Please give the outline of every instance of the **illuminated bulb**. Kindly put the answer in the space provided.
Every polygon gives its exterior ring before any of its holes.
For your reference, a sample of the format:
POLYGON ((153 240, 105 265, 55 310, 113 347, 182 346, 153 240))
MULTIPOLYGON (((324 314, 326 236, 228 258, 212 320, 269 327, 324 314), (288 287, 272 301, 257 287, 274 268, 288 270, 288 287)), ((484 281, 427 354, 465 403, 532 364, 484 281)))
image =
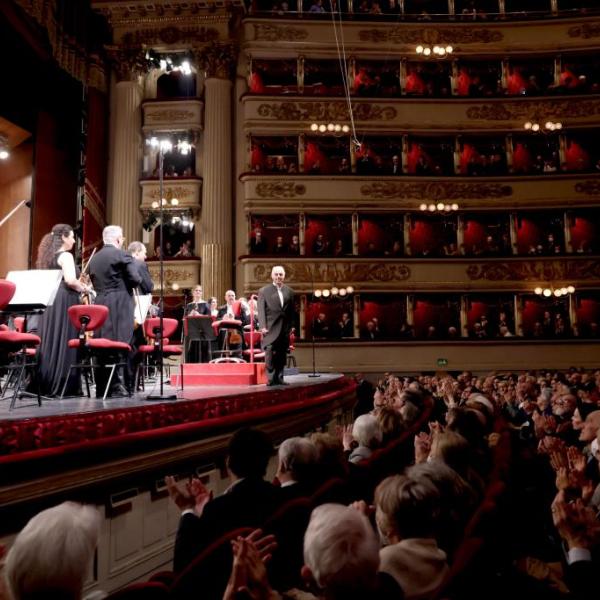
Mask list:
POLYGON ((157 201, 153 201, 151 206, 153 207, 151 208, 157 209, 159 206, 159 202, 157 201))
POLYGON ((451 206, 447 204, 445 204, 444 207, 444 211, 449 212, 451 210, 451 206))
POLYGON ((174 224, 178 223, 180 220, 180 218, 175 216, 173 216, 171 222, 174 224))
POLYGON ((167 66, 167 61, 163 59, 161 59, 159 63, 161 71, 162 70, 166 70, 167 66))
POLYGON ((180 141, 178 144, 178 148, 180 152, 182 155, 186 155, 190 152, 192 147, 190 143, 184 140, 185 141, 180 141))
POLYGON ((318 124, 316 123, 312 123, 310 127, 311 131, 317 131, 319 128, 318 124))
POLYGON ((350 131, 350 127, 347 125, 343 125, 342 127, 342 131, 345 133, 349 132, 350 131))
POLYGON ((540 127, 540 125, 536 123, 534 123, 531 129, 536 132, 539 131, 540 127))
POLYGON ((179 204, 179 200, 176 198, 172 198, 170 202, 172 206, 178 206, 179 204))
POLYGON ((324 289, 322 292, 323 297, 326 298, 330 296, 330 290, 328 289, 324 289))
POLYGON ((428 209, 430 212, 434 212, 436 209, 436 208, 435 204, 429 204, 428 209))
POLYGON ((447 53, 446 52, 445 48, 441 47, 440 47, 438 52, 439 56, 443 56, 447 53))
POLYGON ((342 126, 340 124, 336 124, 335 126, 335 130, 336 132, 340 132, 342 130, 342 126))
POLYGON ((567 289, 568 293, 573 294, 575 291, 575 287, 571 285, 572 286, 568 286, 567 289))
POLYGON ((331 123, 330 122, 327 126, 327 130, 330 131, 330 132, 335 130, 335 125, 331 123))
POLYGON ((567 295, 568 293, 568 289, 566 287, 562 287, 564 288, 560 288, 562 289, 560 290, 562 295, 567 295))
POLYGON ((427 56, 431 55, 431 49, 429 48, 425 48, 423 52, 424 55, 427 56))
POLYGON ((552 295, 552 291, 548 288, 547 288, 543 290, 543 296, 548 297, 550 297, 552 295))
POLYGON ((322 291, 319 289, 318 289, 314 291, 314 296, 318 298, 322 296, 322 291))
POLYGON ((551 122, 546 122, 545 124, 545 128, 550 130, 554 128, 554 124, 551 122))
POLYGON ((559 297, 563 294, 562 293, 561 289, 557 289, 555 290, 554 291, 554 296, 559 297))
POLYGON ((331 290, 331 294, 334 296, 338 295, 339 291, 340 290, 336 287, 332 287, 331 290))
POLYGON ((179 290, 180 286, 178 285, 180 284, 174 283, 171 285, 171 289, 174 291, 175 291, 179 290))
POLYGON ((190 75, 192 71, 191 70, 191 66, 189 62, 190 61, 183 61, 180 67, 180 70, 186 75, 190 75))
POLYGON ((438 203, 436 207, 438 211, 439 209, 440 211, 444 209, 444 204, 440 202, 441 203, 438 203))
POLYGON ((440 49, 438 46, 434 46, 432 50, 433 54, 438 54, 440 49))
POLYGON ((339 295, 343 297, 344 296, 348 293, 347 292, 345 288, 341 288, 339 291, 339 295))
POLYGON ((426 211, 428 207, 427 208, 427 204, 423 203, 424 204, 421 204, 419 208, 420 208, 421 211, 426 211))
POLYGON ((451 205, 451 209, 454 211, 458 210, 459 209, 459 205, 456 203, 454 203, 451 205))
POLYGON ((349 294, 351 294, 355 291, 354 290, 353 286, 347 286, 346 288, 346 292, 349 294))
POLYGON ((0 152, 0 160, 5 160, 9 157, 9 153, 7 150, 3 150, 1 151, 0 152))
POLYGON ((562 123, 558 122, 556 123, 555 124, 555 129, 558 130, 562 129, 562 123))
POLYGON ((537 287, 534 289, 534 293, 537 295, 541 295, 543 292, 543 288, 539 287, 537 287))
POLYGON ((151 137, 149 141, 150 146, 154 148, 158 147, 159 145, 158 139, 155 137, 151 137))
POLYGON ((445 49, 446 53, 451 54, 453 51, 453 47, 450 45, 448 45, 445 49))
POLYGON ((321 124, 318 129, 320 130, 318 131, 322 133, 326 131, 327 129, 326 125, 322 124, 321 124))
POLYGON ((167 200, 163 198, 161 202, 164 207, 167 203, 167 200))
POLYGON ((530 130, 532 128, 532 124, 531 122, 527 122, 524 124, 524 128, 527 130, 530 130))
POLYGON ((424 47, 421 45, 420 45, 416 47, 416 53, 418 54, 422 54, 424 51, 424 47))

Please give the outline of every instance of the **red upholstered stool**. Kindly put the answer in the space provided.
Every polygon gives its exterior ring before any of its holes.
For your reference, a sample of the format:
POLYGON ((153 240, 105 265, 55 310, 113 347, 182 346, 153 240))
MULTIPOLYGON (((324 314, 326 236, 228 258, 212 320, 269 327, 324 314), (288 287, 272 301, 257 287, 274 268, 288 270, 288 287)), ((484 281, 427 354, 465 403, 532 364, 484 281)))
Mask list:
POLYGON ((69 340, 68 344, 69 348, 76 348, 78 356, 77 363, 70 365, 60 398, 63 398, 71 369, 80 368, 84 374, 86 384, 87 396, 91 397, 88 374, 93 373, 92 368, 102 367, 111 369, 104 393, 103 400, 107 397, 116 369, 121 367, 125 375, 127 374, 127 364, 126 357, 131 348, 129 344, 105 338, 88 337, 86 334, 92 333, 103 325, 109 314, 108 307, 101 305, 75 305, 68 308, 68 315, 71 322, 79 331, 78 338, 69 340), (113 363, 97 365, 96 359, 101 358, 115 358, 113 363))
POLYGON ((232 306, 233 313, 235 318, 228 318, 226 317, 221 320, 214 321, 212 325, 215 336, 220 337, 222 331, 224 336, 222 349, 213 352, 222 356, 210 362, 245 362, 242 358, 233 356, 233 352, 241 353, 242 339, 241 300, 236 300, 232 306), (230 346, 232 338, 237 334, 240 338, 240 350, 233 350, 230 346))
POLYGON ((162 351, 163 357, 182 355, 183 349, 181 345, 173 344, 169 344, 169 339, 176 331, 179 324, 176 319, 162 317, 162 332, 160 324, 160 317, 147 318, 144 324, 144 331, 146 336, 151 343, 138 346, 138 352, 145 358, 139 366, 136 375, 135 387, 137 390, 137 385, 139 378, 140 368, 142 371, 142 387, 144 379, 143 375, 144 363, 147 365, 147 359, 152 356, 156 361, 160 356, 160 344, 161 336, 163 339, 162 351))
POLYGON ((250 362, 259 361, 264 361, 265 357, 265 353, 261 347, 262 336, 261 331, 244 331, 244 339, 246 347, 243 351, 243 355, 248 358, 250 362))
MULTIPOLYGON (((37 335, 25 333, 18 331, 12 331, 5 327, 0 332, 0 365, 9 371, 2 390, 3 399, 10 385, 13 384, 13 393, 9 409, 11 410, 15 407, 18 395, 32 395, 22 390, 28 368, 33 374, 35 383, 38 383, 37 374, 37 361, 35 348, 40 344, 41 340, 37 335)), ((15 284, 5 280, 0 280, 0 310, 4 309, 10 302, 16 290, 15 284)), ((38 405, 41 406, 41 398, 38 384, 37 397, 38 405)), ((21 330, 23 327, 23 319, 21 319, 21 330)), ((15 319, 15 325, 16 323, 19 319, 15 319)))

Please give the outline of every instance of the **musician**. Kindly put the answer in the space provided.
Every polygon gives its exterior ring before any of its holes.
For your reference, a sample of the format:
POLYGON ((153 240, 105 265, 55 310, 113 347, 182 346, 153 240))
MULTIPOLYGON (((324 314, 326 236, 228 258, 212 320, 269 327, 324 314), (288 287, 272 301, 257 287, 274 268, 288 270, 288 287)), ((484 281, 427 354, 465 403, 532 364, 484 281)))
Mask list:
POLYGON ((55 396, 60 394, 70 370, 70 375, 65 391, 65 395, 81 395, 80 371, 70 369, 70 365, 76 363, 77 350, 68 348, 68 340, 77 337, 78 331, 70 322, 67 311, 70 306, 80 304, 80 293, 89 291, 90 287, 79 280, 79 274, 71 251, 75 243, 74 231, 70 225, 57 224, 42 239, 38 248, 36 269, 60 269, 62 273, 62 281, 52 305, 48 307, 41 319, 40 330, 41 340, 39 373, 42 393, 47 396, 55 396))
POLYGON ((225 304, 219 307, 216 318, 217 322, 226 319, 235 319, 241 321, 241 326, 238 328, 226 330, 222 328, 219 337, 219 346, 222 350, 225 345, 226 335, 229 335, 229 348, 239 353, 243 348, 243 326, 249 323, 248 314, 241 304, 238 312, 234 305, 236 301, 236 293, 232 290, 228 290, 225 294, 225 304))
POLYGON ((290 287, 284 284, 285 276, 285 269, 281 266, 273 266, 271 274, 273 283, 259 289, 258 302, 259 320, 261 324, 263 336, 262 341, 262 346, 265 351, 265 360, 269 386, 282 385, 288 385, 283 379, 283 373, 286 361, 290 332, 293 326, 295 313, 294 302, 294 292, 290 287))
MULTIPOLYGON (((194 287, 192 292, 193 300, 185 306, 184 317, 211 316, 211 311, 209 305, 206 301, 202 299, 203 291, 203 287, 199 284, 194 287)), ((190 363, 203 362, 208 362, 209 358, 208 348, 199 338, 192 338, 187 341, 186 346, 187 350, 186 357, 186 362, 190 363), (192 343, 194 341, 197 343, 192 343)), ((209 340, 208 344, 213 344, 209 340)))
MULTIPOLYGON (((121 226, 110 225, 105 227, 102 234, 104 246, 94 255, 89 264, 89 271, 93 286, 97 293, 95 303, 107 306, 109 310, 108 318, 103 325, 97 332, 97 337, 102 337, 129 344, 132 338, 134 325, 134 312, 133 289, 142 284, 142 279, 139 273, 139 269, 134 258, 122 250, 124 239, 121 226)), ((108 377, 108 370, 104 368, 99 368, 96 374, 96 396, 102 398, 108 377)), ((126 390, 120 377, 116 371, 109 395, 126 395, 126 390)))
POLYGON ((136 264, 141 280, 141 282, 138 289, 141 294, 148 294, 153 291, 154 287, 146 261, 147 255, 147 250, 145 245, 139 241, 132 241, 128 247, 128 253, 136 260, 136 264))
POLYGON ((191 316, 210 315, 211 313, 210 307, 206 301, 202 299, 203 289, 201 285, 196 285, 192 292, 193 300, 185 306, 185 311, 184 316, 191 316))

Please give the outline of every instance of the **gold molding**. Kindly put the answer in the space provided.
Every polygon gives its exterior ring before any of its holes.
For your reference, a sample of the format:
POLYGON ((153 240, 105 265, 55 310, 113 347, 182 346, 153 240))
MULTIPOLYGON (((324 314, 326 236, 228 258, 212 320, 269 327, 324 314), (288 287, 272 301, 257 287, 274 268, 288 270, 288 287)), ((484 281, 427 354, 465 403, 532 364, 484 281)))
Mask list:
POLYGON ((590 38, 600 37, 600 23, 586 23, 571 27, 567 32, 569 37, 573 38, 592 39, 590 38))
POLYGON ((465 44, 498 42, 504 40, 504 34, 500 31, 487 28, 455 27, 434 28, 430 27, 418 28, 410 28, 396 27, 388 29, 372 29, 359 31, 359 39, 364 42, 402 44, 415 44, 422 43, 430 45, 435 44, 465 44))
POLYGON ((275 182, 261 182, 256 187, 256 194, 262 198, 293 198, 306 194, 306 186, 292 181, 288 182, 282 181, 277 181, 275 182))
POLYGON ((200 68, 204 70, 206 78, 230 79, 234 78, 237 61, 237 48, 235 44, 231 43, 222 43, 212 42, 211 44, 195 51, 195 57, 200 68))
POLYGON ((186 26, 179 27, 172 25, 164 27, 159 27, 139 29, 125 33, 122 38, 121 42, 126 45, 150 45, 158 43, 170 45, 185 43, 205 43, 218 40, 219 36, 219 32, 216 28, 207 27, 203 25, 189 25, 189 21, 186 26))
POLYGON ((498 183, 469 183, 447 182, 406 182, 402 183, 388 182, 375 182, 361 186, 360 191, 363 196, 378 199, 402 199, 429 200, 433 201, 490 198, 512 197, 513 191, 511 186, 498 183))
MULTIPOLYGON (((303 262, 282 263, 286 271, 286 276, 290 281, 307 283, 370 282, 384 283, 409 280, 411 273, 410 269, 406 264, 365 262, 359 263, 343 262, 345 263, 320 261, 312 263, 303 262)), ((268 281, 271 270, 271 264, 258 264, 253 266, 253 281, 268 281)))
POLYGON ((576 118, 587 117, 600 114, 600 99, 596 98, 591 100, 571 99, 552 99, 530 102, 515 101, 509 102, 499 102, 472 106, 466 110, 467 117, 472 120, 484 120, 493 121, 518 119, 540 121, 551 117, 556 118, 576 118))
POLYGON ((305 40, 308 36, 308 31, 300 28, 287 26, 278 26, 267 23, 254 23, 254 40, 259 41, 265 41, 272 42, 281 41, 292 42, 305 40))
POLYGON ((132 46, 128 46, 106 45, 105 47, 107 56, 111 66, 115 73, 119 82, 124 81, 134 81, 141 75, 145 74, 148 69, 145 50, 140 45, 132 46))
POLYGON ((600 180, 585 180, 587 181, 580 182, 575 185, 575 190, 576 192, 592 196, 600 195, 600 180))
POLYGON ((505 262, 493 261, 469 265, 466 270, 467 277, 471 280, 510 281, 562 281, 589 280, 600 280, 600 261, 592 259, 575 261, 562 259, 549 261, 528 260, 505 262))
MULTIPOLYGON (((259 105, 257 111, 259 116, 263 118, 271 118, 278 121, 314 121, 349 120, 348 104, 343 101, 309 101, 303 102, 285 101, 281 102, 265 103, 259 105)), ((375 120, 390 121, 395 119, 398 111, 395 107, 382 105, 378 103, 362 102, 353 105, 353 116, 356 121, 368 121, 375 120)))

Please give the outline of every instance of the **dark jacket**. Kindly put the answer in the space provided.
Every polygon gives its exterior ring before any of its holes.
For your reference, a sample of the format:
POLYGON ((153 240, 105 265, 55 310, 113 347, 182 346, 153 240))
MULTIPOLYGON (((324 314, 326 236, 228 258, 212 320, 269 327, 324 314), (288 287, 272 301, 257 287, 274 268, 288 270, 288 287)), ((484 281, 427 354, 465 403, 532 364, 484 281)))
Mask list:
POLYGON ((275 343, 279 339, 289 338, 290 331, 293 326, 295 313, 294 302, 294 291, 288 286, 284 284, 281 288, 283 299, 283 305, 282 307, 277 289, 274 284, 270 284, 259 289, 258 300, 258 317, 261 327, 267 328, 267 332, 263 337, 262 342, 263 346, 275 343))

